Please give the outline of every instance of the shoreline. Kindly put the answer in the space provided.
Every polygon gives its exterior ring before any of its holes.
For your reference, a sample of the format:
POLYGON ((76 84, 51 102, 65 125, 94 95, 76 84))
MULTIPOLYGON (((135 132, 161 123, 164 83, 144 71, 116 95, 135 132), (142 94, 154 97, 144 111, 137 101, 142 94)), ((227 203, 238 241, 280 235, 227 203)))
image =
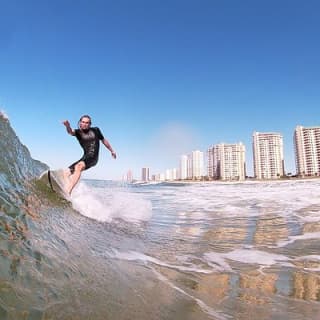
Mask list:
POLYGON ((136 181, 132 183, 128 183, 130 184, 137 185, 141 184, 148 185, 165 183, 172 184, 227 184, 238 184, 259 183, 278 183, 292 181, 302 181, 300 182, 309 181, 320 180, 320 177, 308 177, 300 178, 294 177, 296 178, 292 178, 270 179, 261 180, 257 179, 248 179, 239 181, 233 180, 177 180, 155 181, 136 181))

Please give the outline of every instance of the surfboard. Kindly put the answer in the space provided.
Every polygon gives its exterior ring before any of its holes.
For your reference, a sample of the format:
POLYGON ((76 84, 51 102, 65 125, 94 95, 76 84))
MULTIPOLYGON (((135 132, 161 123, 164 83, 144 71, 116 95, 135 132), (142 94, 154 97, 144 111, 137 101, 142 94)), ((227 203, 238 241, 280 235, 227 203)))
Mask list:
POLYGON ((65 183, 63 174, 63 170, 46 170, 40 175, 39 180, 41 181, 51 188, 51 190, 52 190, 57 193, 64 198, 68 200, 69 200, 70 196, 68 194, 65 189, 65 183))

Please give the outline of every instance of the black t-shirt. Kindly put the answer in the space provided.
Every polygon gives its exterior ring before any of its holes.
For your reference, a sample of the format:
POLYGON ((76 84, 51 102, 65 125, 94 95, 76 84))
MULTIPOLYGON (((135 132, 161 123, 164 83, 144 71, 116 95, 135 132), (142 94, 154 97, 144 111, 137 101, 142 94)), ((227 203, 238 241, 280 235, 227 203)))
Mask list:
POLYGON ((99 153, 99 141, 104 139, 104 137, 98 127, 92 127, 91 129, 85 130, 75 129, 75 135, 78 140, 84 151, 84 157, 89 158, 97 158, 99 153))

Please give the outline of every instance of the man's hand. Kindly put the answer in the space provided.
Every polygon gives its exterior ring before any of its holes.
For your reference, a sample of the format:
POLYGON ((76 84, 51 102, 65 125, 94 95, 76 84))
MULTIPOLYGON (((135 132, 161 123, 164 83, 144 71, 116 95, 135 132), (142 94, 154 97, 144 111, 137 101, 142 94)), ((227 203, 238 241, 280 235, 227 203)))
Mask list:
POLYGON ((73 129, 72 129, 68 120, 65 120, 62 122, 66 128, 67 131, 70 135, 74 135, 75 134, 73 129))
POLYGON ((116 159, 117 158, 116 153, 117 152, 112 151, 111 154, 114 159, 116 159))
POLYGON ((67 128, 70 127, 70 124, 68 120, 65 120, 62 122, 67 128))

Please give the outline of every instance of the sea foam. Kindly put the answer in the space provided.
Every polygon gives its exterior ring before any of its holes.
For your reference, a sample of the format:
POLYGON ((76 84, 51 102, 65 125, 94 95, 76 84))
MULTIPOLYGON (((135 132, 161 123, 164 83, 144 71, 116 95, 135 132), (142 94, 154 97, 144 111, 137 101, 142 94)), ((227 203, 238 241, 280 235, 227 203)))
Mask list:
POLYGON ((251 249, 237 249, 226 253, 222 253, 212 252, 205 253, 204 258, 210 266, 227 271, 233 271, 227 260, 230 260, 247 264, 256 264, 265 267, 269 267, 276 264, 279 264, 287 266, 293 266, 290 262, 292 260, 288 257, 280 254, 274 254, 259 250, 251 249))
POLYGON ((115 219, 121 219, 130 222, 140 222, 149 220, 152 214, 152 206, 151 201, 143 199, 141 196, 109 187, 103 188, 95 188, 81 180, 72 193, 71 200, 73 208, 83 215, 90 218, 103 222, 110 222, 115 219))

